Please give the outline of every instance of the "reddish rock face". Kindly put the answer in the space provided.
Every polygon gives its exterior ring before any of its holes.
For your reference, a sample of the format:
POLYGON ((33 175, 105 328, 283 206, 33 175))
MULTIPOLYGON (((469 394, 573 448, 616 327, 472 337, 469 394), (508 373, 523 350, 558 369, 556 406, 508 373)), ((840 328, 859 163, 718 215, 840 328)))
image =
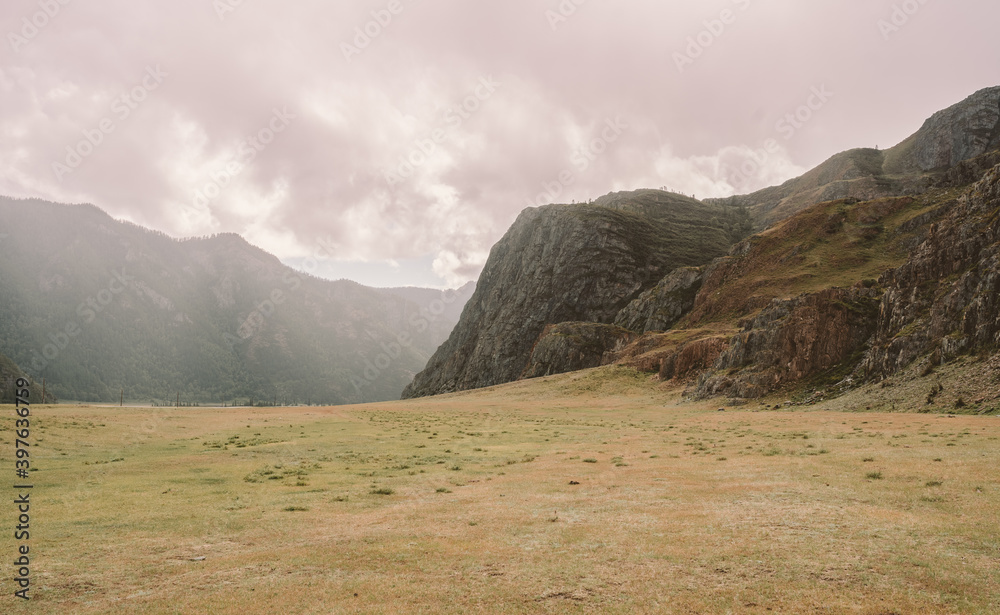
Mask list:
POLYGON ((679 382, 683 382, 699 375, 713 366, 729 345, 729 340, 723 337, 713 337, 705 339, 696 340, 684 345, 676 352, 663 359, 660 366, 659 375, 662 381, 673 380, 679 382))
POLYGON ((874 332, 878 311, 878 291, 859 286, 851 289, 832 289, 788 300, 776 300, 729 341, 729 345, 712 367, 713 371, 703 376, 698 387, 698 396, 758 397, 781 386, 824 371, 843 363, 858 351, 874 332))

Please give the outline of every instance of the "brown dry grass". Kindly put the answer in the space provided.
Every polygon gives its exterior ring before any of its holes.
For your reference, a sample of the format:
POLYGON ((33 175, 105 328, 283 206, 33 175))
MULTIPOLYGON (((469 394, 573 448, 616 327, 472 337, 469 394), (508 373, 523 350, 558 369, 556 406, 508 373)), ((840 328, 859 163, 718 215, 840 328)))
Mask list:
MULTIPOLYGON (((804 411, 758 412, 687 403, 638 374, 621 368, 600 369, 434 399, 327 409, 192 409, 38 408, 33 530, 35 598, 29 605, 13 600, 9 567, 3 574, 0 612, 9 613, 778 613, 939 614, 1000 612, 1000 479, 998 473, 1000 418, 804 411)), ((0 444, 0 468, 12 467, 8 407, 0 444)), ((0 561, 10 566, 11 532, 0 537, 0 561)), ((0 508, 3 524, 13 519, 10 504, 0 508)))

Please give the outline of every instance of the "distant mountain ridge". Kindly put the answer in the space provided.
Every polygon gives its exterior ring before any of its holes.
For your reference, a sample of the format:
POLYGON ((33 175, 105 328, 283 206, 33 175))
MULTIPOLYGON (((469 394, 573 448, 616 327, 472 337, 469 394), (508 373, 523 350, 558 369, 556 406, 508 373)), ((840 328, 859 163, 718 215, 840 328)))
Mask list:
MULTIPOLYGON (((441 291, 429 291, 427 305, 348 281, 326 281, 286 267, 278 259, 233 234, 182 240, 114 219, 92 205, 66 206, 37 200, 0 199, 0 264, 0 350, 38 381, 45 376, 53 393, 66 400, 117 401, 123 388, 127 400, 191 403, 258 402, 335 404, 395 399, 451 328, 454 310, 430 311, 441 291)), ((466 296, 458 292, 451 303, 459 304, 466 296)))

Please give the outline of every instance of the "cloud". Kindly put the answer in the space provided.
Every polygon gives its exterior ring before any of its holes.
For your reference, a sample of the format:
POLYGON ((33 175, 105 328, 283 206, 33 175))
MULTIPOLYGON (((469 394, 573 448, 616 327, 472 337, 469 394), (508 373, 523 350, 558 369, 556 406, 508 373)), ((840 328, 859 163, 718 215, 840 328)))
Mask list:
POLYGON ((892 15, 893 3, 805 3, 788 0, 568 2, 516 0, 501 3, 373 1, 226 2, 221 13, 209 1, 68 3, 48 20, 37 20, 37 2, 17 0, 0 17, 0 31, 13 35, 0 60, 0 193, 96 204, 115 215, 180 236, 234 231, 290 262, 309 255, 320 240, 334 241, 343 263, 423 263, 442 283, 455 284, 477 277, 491 247, 523 208, 547 200, 582 201, 613 190, 664 186, 701 197, 720 197, 781 182, 845 148, 898 142, 916 129, 927 115, 995 82, 998 67, 990 26, 1000 15, 1000 6, 968 3, 928 3, 887 40, 877 24, 892 15), (837 94, 788 140, 777 127, 782 117, 806 103, 812 88, 824 85, 837 94), (682 72, 673 55, 712 39, 682 72), (167 73, 159 86, 135 97, 152 67, 167 73), (52 169, 80 149, 89 152, 69 174, 52 169), (106 118, 113 123, 99 144, 83 145, 106 118), (296 116, 278 133, 271 124, 276 109, 296 116), (47 22, 28 39, 24 19, 47 22), (609 140, 608 122, 628 126, 609 140), (724 9, 734 16, 719 30, 724 9))

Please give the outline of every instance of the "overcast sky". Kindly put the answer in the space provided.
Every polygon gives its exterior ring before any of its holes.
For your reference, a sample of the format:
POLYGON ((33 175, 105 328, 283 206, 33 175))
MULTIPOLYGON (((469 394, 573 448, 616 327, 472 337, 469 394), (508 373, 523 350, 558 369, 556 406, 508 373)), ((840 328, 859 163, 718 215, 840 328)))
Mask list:
POLYGON ((702 198, 747 192, 788 179, 847 148, 894 145, 916 130, 930 114, 1000 81, 997 34, 1000 6, 995 0, 508 0, 493 2, 410 0, 4 0, 0 27, 8 37, 0 57, 0 195, 93 203, 113 215, 181 237, 233 231, 292 264, 314 255, 328 275, 375 285, 456 285, 476 278, 491 248, 523 208, 536 204, 586 200, 616 190, 663 186, 702 198))

